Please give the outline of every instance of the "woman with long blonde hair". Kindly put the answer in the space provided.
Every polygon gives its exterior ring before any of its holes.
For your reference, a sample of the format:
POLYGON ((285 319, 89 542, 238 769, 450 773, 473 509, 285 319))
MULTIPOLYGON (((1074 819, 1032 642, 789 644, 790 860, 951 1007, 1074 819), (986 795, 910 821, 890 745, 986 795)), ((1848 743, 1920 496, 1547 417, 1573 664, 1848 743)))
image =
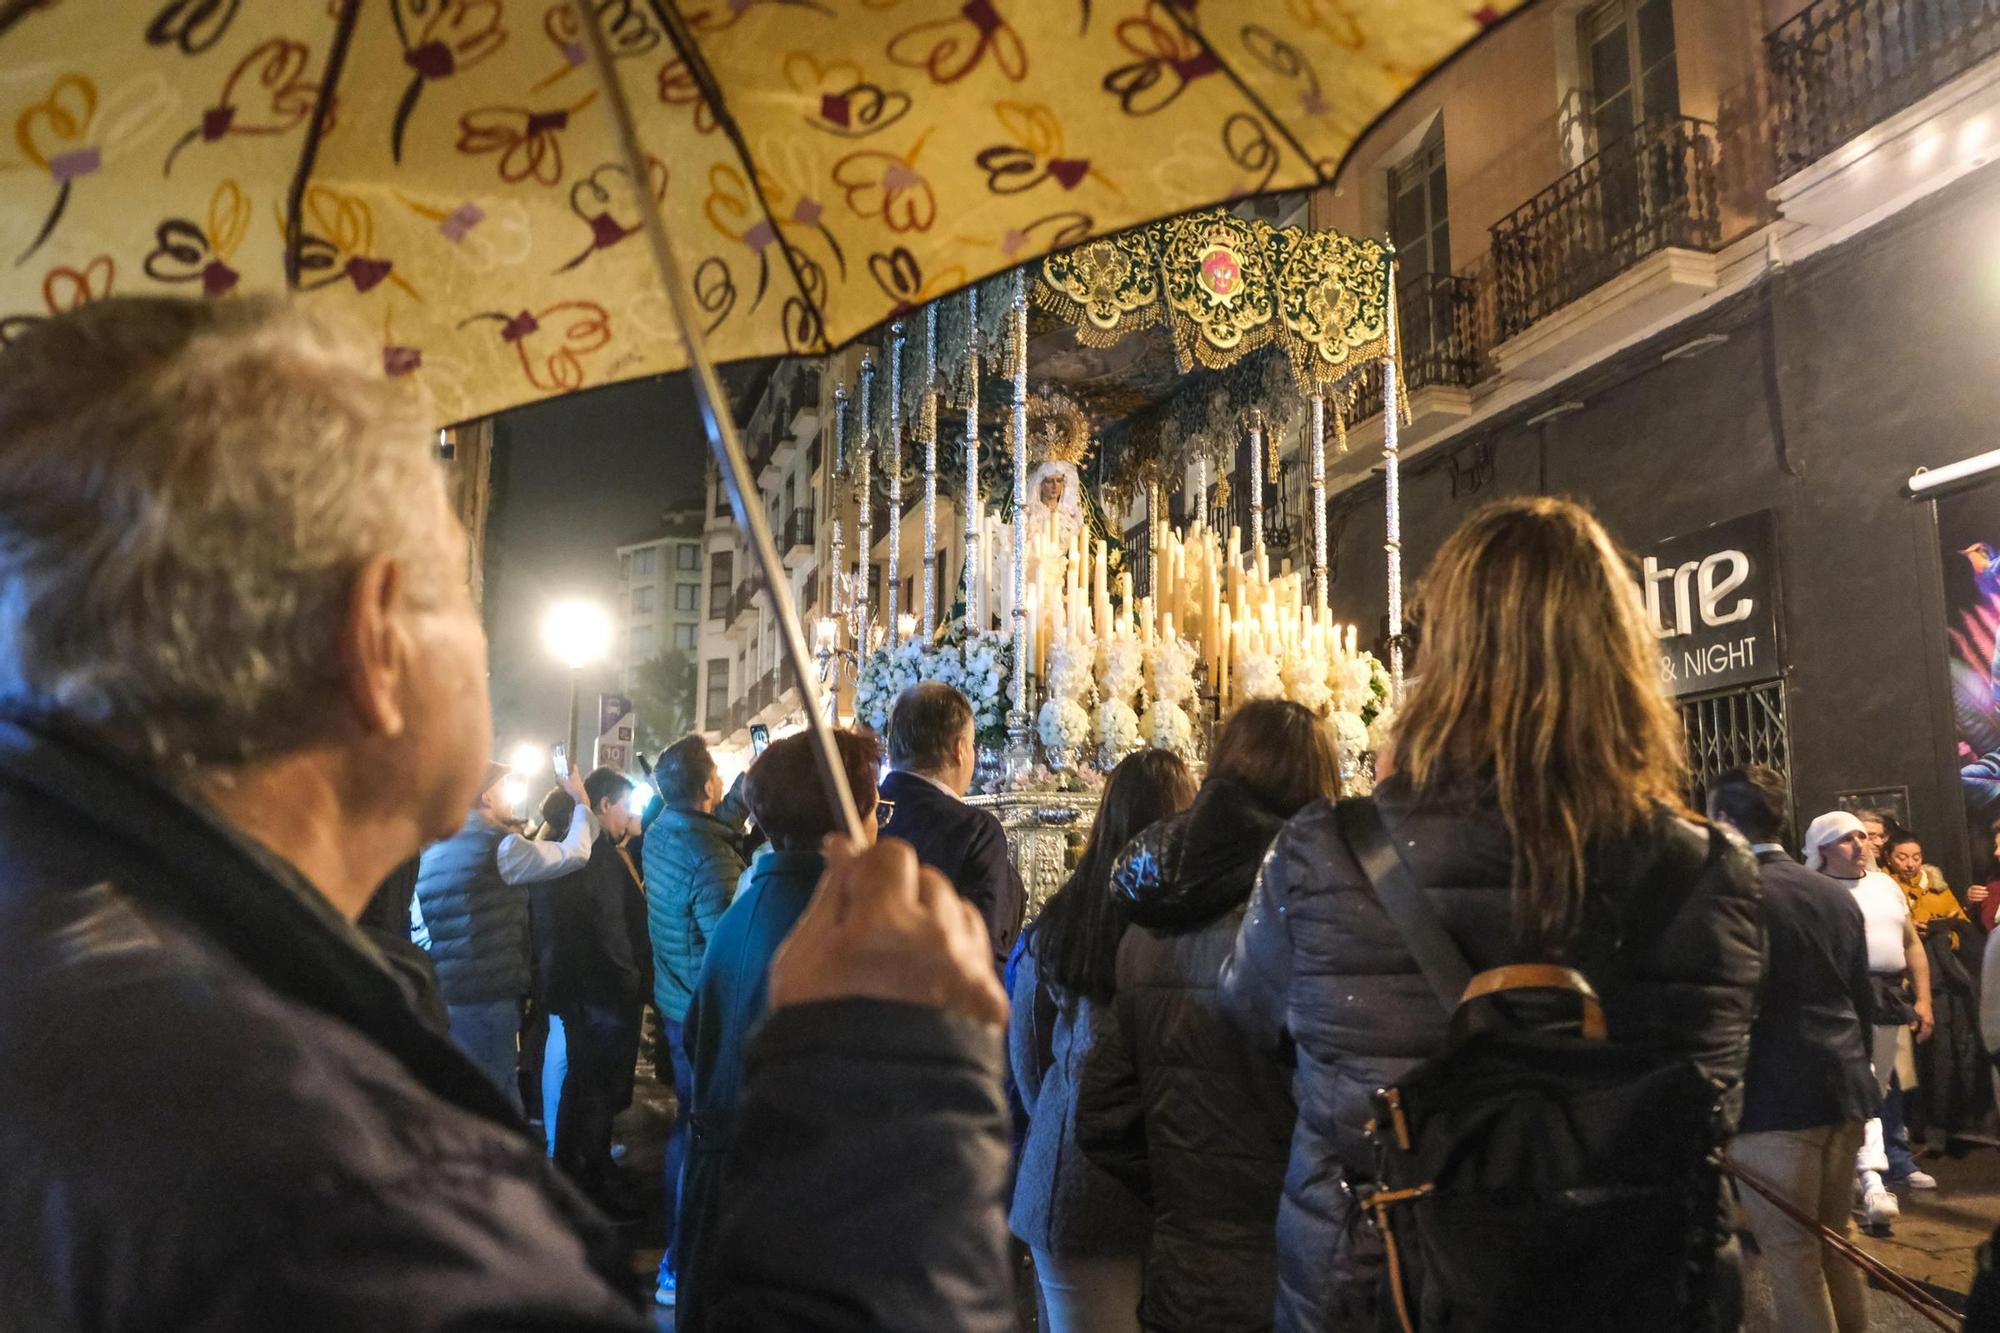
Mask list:
MULTIPOLYGON (((1571 501, 1539 497, 1503 500, 1478 511, 1443 543, 1418 593, 1425 627, 1420 674, 1395 725, 1395 770, 1370 798, 1391 843, 1474 972, 1514 963, 1558 962, 1580 970, 1601 995, 1612 1039, 1686 1057, 1725 1084, 1732 1123, 1762 960, 1755 867, 1745 852, 1686 812, 1683 736, 1659 675, 1657 647, 1628 561, 1589 512, 1571 501)), ((1447 1045, 1447 1014, 1361 868, 1330 802, 1317 802, 1291 821, 1273 846, 1223 978, 1223 996, 1239 1020, 1271 1045, 1295 1044, 1298 1117, 1279 1225, 1279 1331, 1373 1326, 1382 1259, 1370 1227, 1358 1218, 1354 1189, 1372 1177, 1371 1095, 1447 1045)))

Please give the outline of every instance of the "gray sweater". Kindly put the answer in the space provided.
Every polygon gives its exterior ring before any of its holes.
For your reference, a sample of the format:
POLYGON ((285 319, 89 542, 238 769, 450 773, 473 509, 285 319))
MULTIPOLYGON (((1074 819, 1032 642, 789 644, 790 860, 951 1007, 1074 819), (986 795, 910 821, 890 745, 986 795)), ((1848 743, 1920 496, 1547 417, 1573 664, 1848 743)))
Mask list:
POLYGON ((1037 994, 1040 979, 1032 935, 1016 964, 1009 1029, 1009 1051, 1014 1077, 1030 1119, 1009 1218, 1012 1233, 1029 1246, 1056 1254, 1105 1258, 1142 1256, 1151 1224, 1149 1209, 1121 1183, 1085 1158, 1076 1140, 1076 1081, 1088 1052, 1113 1021, 1111 1008, 1049 990, 1037 994))

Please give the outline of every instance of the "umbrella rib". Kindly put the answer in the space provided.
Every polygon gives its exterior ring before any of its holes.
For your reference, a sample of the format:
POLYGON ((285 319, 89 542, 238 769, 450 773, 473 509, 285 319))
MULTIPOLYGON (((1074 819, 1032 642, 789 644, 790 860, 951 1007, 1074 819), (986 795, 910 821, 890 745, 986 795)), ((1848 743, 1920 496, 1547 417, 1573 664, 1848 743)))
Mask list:
POLYGON ((831 353, 826 312, 813 297, 804 280, 796 252, 778 224, 763 190, 756 166, 740 128, 726 104, 720 87, 671 0, 651 0, 650 6, 706 98, 719 126, 737 153, 750 188, 792 275, 800 299, 812 313, 818 346, 800 350, 826 355, 831 353))
POLYGON ((325 73, 309 120, 297 170, 288 190, 286 208, 284 265, 287 287, 298 290, 301 262, 303 197, 314 169, 328 109, 341 75, 357 21, 361 0, 345 0, 332 37, 325 73))
POLYGON ((1332 178, 1321 173, 1316 157, 1306 150, 1284 119, 1278 116, 1248 84, 1197 27, 1177 12, 1177 5, 1167 4, 1159 7, 1189 39, 1195 42, 1226 76, 1242 95, 1270 124, 1304 163, 1317 185, 1332 184, 1332 178))

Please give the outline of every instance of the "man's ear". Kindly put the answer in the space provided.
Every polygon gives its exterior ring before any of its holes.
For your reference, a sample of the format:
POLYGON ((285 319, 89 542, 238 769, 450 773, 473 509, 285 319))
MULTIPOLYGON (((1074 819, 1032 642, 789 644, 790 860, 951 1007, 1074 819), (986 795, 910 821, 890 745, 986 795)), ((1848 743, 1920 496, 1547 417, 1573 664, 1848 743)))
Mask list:
POLYGON ((400 737, 405 728, 402 693, 409 671, 412 653, 410 640, 402 621, 406 583, 398 560, 385 554, 367 561, 353 579, 339 645, 341 668, 348 701, 362 727, 370 734, 386 738, 400 737))

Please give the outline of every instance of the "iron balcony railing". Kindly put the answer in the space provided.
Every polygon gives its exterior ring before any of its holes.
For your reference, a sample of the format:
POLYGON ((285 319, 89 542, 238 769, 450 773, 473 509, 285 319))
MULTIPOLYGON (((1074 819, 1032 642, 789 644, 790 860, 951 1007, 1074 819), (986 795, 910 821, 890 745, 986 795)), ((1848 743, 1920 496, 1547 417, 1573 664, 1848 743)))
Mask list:
MULTIPOLYGON (((1475 321, 1476 291, 1471 278, 1445 274, 1424 274, 1398 284, 1397 296, 1403 366, 1408 390, 1437 386, 1470 387, 1478 378, 1483 347, 1479 345, 1475 321)), ((1357 393, 1349 407, 1347 420, 1350 426, 1379 414, 1383 405, 1383 385, 1380 361, 1365 366, 1356 376, 1357 393)))
POLYGON ((758 584, 753 580, 747 579, 738 584, 732 600, 730 620, 733 622, 752 609, 753 599, 758 589, 758 584))
POLYGON ((810 548, 814 544, 815 536, 813 511, 807 508, 794 508, 788 517, 784 527, 783 549, 788 552, 800 548, 810 548))
POLYGON ((1687 116, 1649 118, 1558 180, 1491 227, 1498 336, 1512 337, 1651 255, 1670 248, 1713 251, 1721 237, 1713 125, 1687 116))
POLYGON ((1876 123, 1905 108, 2000 51, 2000 0, 1817 0, 1765 37, 1766 63, 1771 78, 1775 143, 1780 175, 1788 175, 1808 165, 1876 123))

